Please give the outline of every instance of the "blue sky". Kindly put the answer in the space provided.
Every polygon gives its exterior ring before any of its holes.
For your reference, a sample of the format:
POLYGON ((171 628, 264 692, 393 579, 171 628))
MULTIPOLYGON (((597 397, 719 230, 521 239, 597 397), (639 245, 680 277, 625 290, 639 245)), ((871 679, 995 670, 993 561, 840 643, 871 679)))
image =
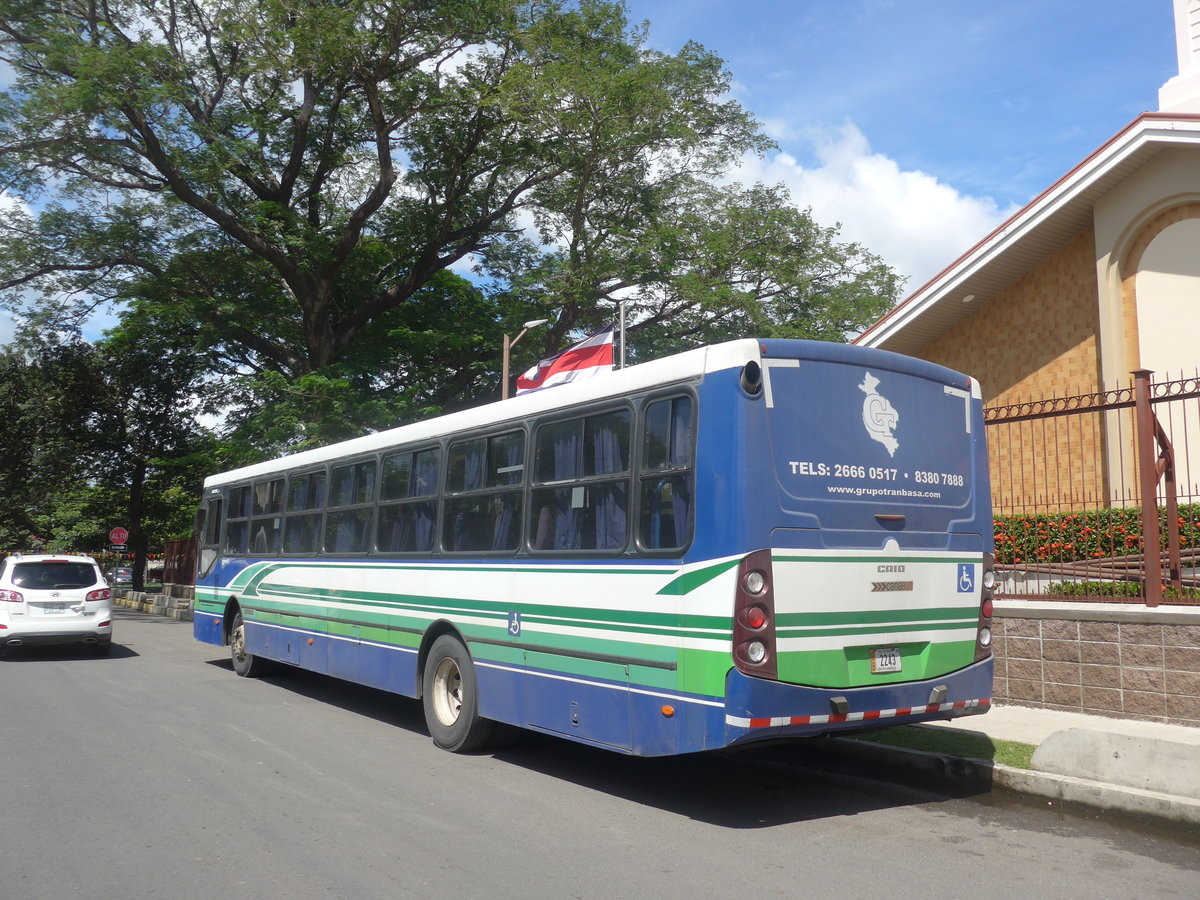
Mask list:
POLYGON ((780 145, 780 152, 743 168, 743 179, 787 183, 799 207, 810 207, 821 224, 843 223, 842 238, 863 242, 908 277, 908 290, 916 288, 1110 138, 1142 111, 1158 109, 1157 89, 1177 72, 1172 0, 1007 0, 993 3, 940 0, 627 0, 632 21, 650 20, 650 45, 669 52, 694 39, 727 61, 738 100, 761 120, 780 145))
MULTIPOLYGON (((1092 152, 1142 111, 1157 109, 1157 89, 1176 72, 1172 0, 1010 0, 989 3, 964 0, 627 0, 631 21, 650 20, 650 45, 670 52, 695 39, 725 60, 734 80, 734 96, 762 122, 781 148, 763 160, 747 160, 737 178, 788 185, 798 206, 810 207, 821 224, 841 223, 843 239, 861 242, 907 277, 912 291, 1092 152)), ((0 344, 11 334, 8 317, 0 313, 0 344)))

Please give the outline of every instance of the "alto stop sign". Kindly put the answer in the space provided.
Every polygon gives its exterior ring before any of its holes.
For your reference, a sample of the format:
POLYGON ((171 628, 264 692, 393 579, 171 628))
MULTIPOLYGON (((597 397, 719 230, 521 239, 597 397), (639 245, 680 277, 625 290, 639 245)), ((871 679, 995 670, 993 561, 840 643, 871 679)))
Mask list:
POLYGON ((128 531, 123 527, 117 526, 112 529, 109 534, 109 539, 112 544, 125 544, 129 536, 128 531))

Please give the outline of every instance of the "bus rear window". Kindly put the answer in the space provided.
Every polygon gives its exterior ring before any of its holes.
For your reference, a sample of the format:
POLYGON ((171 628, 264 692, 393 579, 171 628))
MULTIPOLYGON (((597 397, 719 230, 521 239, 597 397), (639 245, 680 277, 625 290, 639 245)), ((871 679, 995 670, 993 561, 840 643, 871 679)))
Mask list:
POLYGON ((798 367, 771 367, 773 404, 769 419, 776 474, 786 493, 796 498, 837 502, 863 502, 960 508, 971 501, 972 438, 969 393, 960 388, 909 373, 842 364, 802 364, 798 367))

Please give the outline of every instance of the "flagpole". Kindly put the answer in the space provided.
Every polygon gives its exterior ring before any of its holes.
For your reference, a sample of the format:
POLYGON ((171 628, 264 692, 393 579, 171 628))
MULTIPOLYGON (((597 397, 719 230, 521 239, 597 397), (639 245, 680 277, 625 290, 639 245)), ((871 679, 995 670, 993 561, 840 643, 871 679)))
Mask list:
POLYGON ((502 400, 508 399, 510 368, 510 354, 512 344, 509 337, 506 332, 503 337, 502 364, 502 400))
POLYGON ((626 362, 625 321, 625 304, 623 299, 619 303, 619 326, 620 348, 620 363, 619 368, 624 369, 626 362))
POLYGON ((506 333, 503 337, 502 362, 502 400, 508 399, 509 393, 510 355, 512 349, 530 329, 548 323, 548 318, 525 322, 521 331, 511 341, 506 333))

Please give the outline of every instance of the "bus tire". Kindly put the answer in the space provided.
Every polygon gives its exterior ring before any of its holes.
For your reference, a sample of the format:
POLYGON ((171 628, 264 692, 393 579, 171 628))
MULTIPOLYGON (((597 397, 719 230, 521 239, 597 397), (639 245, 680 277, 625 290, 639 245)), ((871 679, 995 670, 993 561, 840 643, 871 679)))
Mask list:
POLYGON ((248 652, 245 645, 245 629, 242 615, 239 609, 234 616, 231 628, 229 645, 233 669, 238 676, 245 677, 256 677, 262 672, 263 664, 260 658, 248 652))
POLYGON ((490 741, 495 723, 479 716, 479 692, 475 669, 469 653, 460 640, 449 634, 438 637, 433 643, 425 661, 423 681, 422 701, 426 723, 434 743, 441 748, 452 752, 465 753, 481 749, 490 741))

